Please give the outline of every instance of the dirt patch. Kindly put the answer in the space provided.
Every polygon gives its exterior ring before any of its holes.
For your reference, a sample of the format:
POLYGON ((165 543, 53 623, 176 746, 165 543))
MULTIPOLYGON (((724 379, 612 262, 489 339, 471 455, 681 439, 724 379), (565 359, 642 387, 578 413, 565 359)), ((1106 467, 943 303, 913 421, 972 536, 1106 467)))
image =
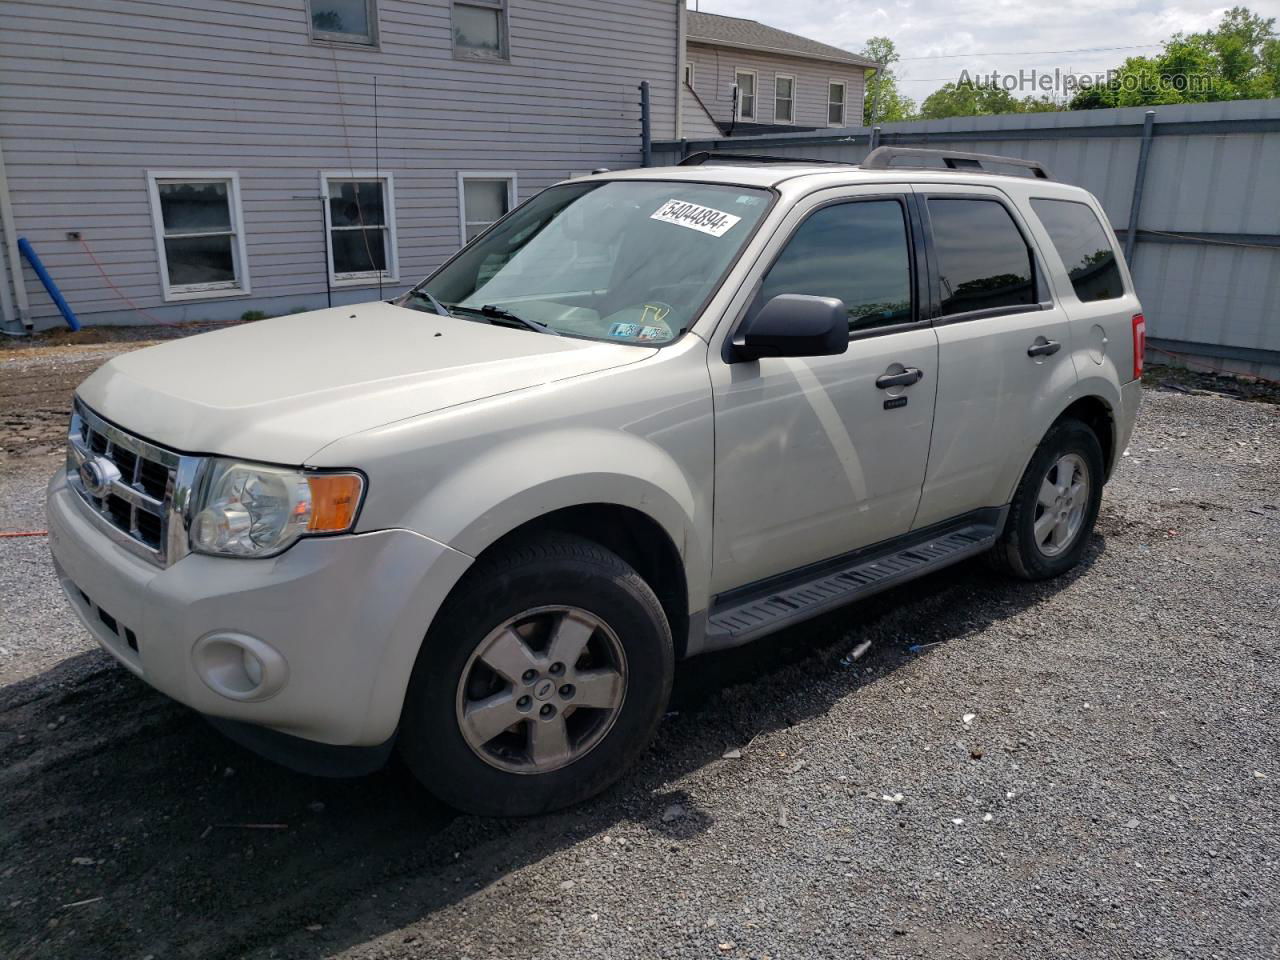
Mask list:
POLYGON ((99 366, 116 355, 162 342, 222 328, 228 324, 196 323, 166 326, 112 326, 88 327, 78 331, 63 330, 47 331, 28 338, 0 338, 0 464, 11 457, 49 454, 63 448, 73 390, 99 366))
POLYGON ((1156 364, 1146 364, 1142 381, 1147 389, 1157 388, 1194 395, 1213 395, 1249 401, 1280 404, 1280 382, 1265 379, 1200 372, 1179 367, 1156 364))

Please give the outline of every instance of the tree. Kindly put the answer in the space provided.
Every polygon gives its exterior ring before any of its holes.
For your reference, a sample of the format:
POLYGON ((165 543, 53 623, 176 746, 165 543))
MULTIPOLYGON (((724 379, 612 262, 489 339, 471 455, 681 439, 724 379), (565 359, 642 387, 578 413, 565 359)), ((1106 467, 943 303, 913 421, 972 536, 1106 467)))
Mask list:
POLYGON ((1178 33, 1165 42, 1158 56, 1128 58, 1105 84, 1082 89, 1070 101, 1070 109, 1082 109, 1280 97, 1280 40, 1275 31, 1275 18, 1264 18, 1241 6, 1227 10, 1214 30, 1188 34, 1178 33))
POLYGON ((894 122, 912 119, 915 112, 915 102, 897 90, 896 79, 890 67, 900 59, 895 45, 890 38, 878 36, 869 39, 860 54, 882 65, 881 69, 870 72, 866 80, 863 124, 870 127, 877 123, 894 122))
POLYGON ((920 117, 924 119, 939 119, 958 116, 975 116, 1023 112, 1022 104, 1007 91, 997 86, 975 83, 971 80, 964 79, 947 83, 927 97, 921 106, 920 117))

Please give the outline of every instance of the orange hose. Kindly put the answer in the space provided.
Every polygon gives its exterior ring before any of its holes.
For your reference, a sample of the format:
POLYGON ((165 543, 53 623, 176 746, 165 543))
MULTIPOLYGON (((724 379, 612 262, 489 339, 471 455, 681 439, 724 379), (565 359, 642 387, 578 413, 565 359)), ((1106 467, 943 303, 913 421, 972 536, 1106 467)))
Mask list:
POLYGON ((48 531, 43 530, 39 531, 13 532, 0 532, 0 538, 15 538, 28 537, 47 536, 48 531))

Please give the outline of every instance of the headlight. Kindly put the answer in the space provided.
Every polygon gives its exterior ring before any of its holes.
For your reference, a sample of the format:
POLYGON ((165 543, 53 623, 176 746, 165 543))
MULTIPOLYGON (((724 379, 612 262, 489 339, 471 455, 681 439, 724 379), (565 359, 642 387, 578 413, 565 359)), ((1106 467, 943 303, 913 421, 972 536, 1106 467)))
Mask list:
POLYGON ((191 549, 206 554, 245 557, 268 557, 282 552, 303 535, 346 532, 353 524, 363 492, 363 476, 355 473, 319 473, 218 459, 210 461, 198 510, 191 526, 191 549))

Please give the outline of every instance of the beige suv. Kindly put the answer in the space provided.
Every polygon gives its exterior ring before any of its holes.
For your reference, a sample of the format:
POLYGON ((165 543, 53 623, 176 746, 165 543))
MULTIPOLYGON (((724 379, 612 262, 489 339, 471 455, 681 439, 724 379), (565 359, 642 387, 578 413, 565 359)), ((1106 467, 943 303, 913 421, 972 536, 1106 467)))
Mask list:
POLYGON ((48 509, 54 559, 71 603, 104 647, 145 682, 207 716, 235 738, 301 769, 356 772, 380 765, 394 747, 429 788, 458 807, 491 814, 526 814, 571 804, 606 787, 647 747, 666 706, 676 660, 744 643, 983 551, 1020 578, 1052 577, 1076 564, 1086 549, 1104 485, 1128 439, 1139 401, 1144 329, 1140 307, 1114 236, 1095 198, 1022 160, 881 148, 860 166, 701 156, 676 167, 599 174, 555 186, 526 201, 399 300, 285 316, 117 356, 78 388, 65 468, 50 483, 48 509))

